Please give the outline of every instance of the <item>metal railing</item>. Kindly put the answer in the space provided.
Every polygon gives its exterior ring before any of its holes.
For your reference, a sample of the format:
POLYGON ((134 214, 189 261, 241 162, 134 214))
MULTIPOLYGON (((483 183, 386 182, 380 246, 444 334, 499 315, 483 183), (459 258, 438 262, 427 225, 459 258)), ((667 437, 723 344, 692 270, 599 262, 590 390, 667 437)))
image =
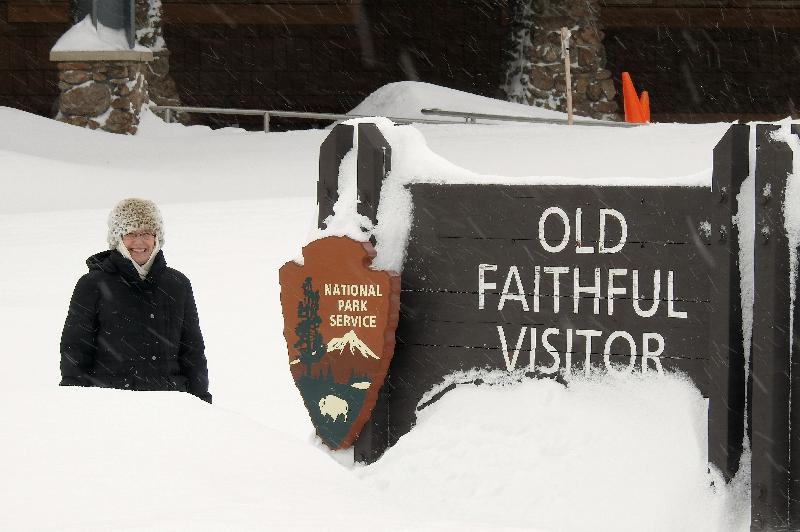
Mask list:
MULTIPOLYGON (((249 116, 263 116, 263 132, 270 132, 270 122, 272 117, 297 118, 302 119, 339 121, 357 118, 367 118, 372 115, 338 114, 330 113, 300 112, 253 109, 219 108, 176 106, 161 106, 157 105, 150 108, 156 111, 165 111, 164 119, 167 123, 172 122, 173 112, 234 115, 249 116)), ((396 117, 386 117, 394 122, 406 124, 412 123, 451 124, 454 121, 418 118, 396 117)))
MULTIPOLYGON (((171 122, 174 112, 252 116, 263 116, 263 132, 270 132, 270 122, 272 117, 296 118, 300 119, 340 121, 356 118, 367 118, 371 115, 304 112, 252 109, 199 107, 177 106, 164 106, 154 105, 151 109, 165 112, 164 118, 167 123, 171 122)), ((487 120, 564 125, 568 125, 568 120, 491 114, 423 108, 421 114, 464 119, 466 124, 476 124, 478 119, 487 120)), ((415 123, 444 124, 454 124, 458 121, 402 117, 385 117, 396 123, 406 124, 415 123)), ((573 125, 585 126, 618 127, 635 127, 643 124, 621 122, 576 120, 573 125)))
MULTIPOLYGON (((501 121, 506 121, 565 125, 569 125, 568 119, 555 119, 489 114, 458 111, 450 111, 446 110, 425 108, 421 109, 421 113, 427 115, 454 117, 464 118, 467 123, 476 123, 477 119, 501 121)), ((574 120, 572 125, 608 127, 634 127, 644 125, 637 123, 617 122, 597 120, 574 120)))

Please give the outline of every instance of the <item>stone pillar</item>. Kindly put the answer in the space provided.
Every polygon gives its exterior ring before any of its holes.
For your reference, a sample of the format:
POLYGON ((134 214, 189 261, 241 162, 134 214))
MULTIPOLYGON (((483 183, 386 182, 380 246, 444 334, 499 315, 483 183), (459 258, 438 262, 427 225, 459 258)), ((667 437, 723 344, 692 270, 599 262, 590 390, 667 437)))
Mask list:
MULTIPOLYGON (((174 106, 180 106, 181 104, 176 84, 170 73, 169 58, 170 54, 163 37, 163 9, 161 0, 136 0, 136 38, 137 44, 144 46, 153 51, 153 61, 149 62, 145 71, 145 77, 147 81, 150 99, 157 105, 174 106)), ((172 114, 181 122, 187 123, 189 116, 185 113, 172 114)))
POLYGON ((530 22, 530 45, 517 46, 524 56, 517 61, 517 68, 523 72, 524 91, 516 91, 524 94, 523 100, 528 104, 566 112, 566 103, 564 61, 561 52, 560 28, 567 27, 572 33, 570 53, 574 112, 578 115, 604 119, 618 119, 618 106, 614 99, 616 91, 610 72, 605 69, 606 63, 605 49, 602 43, 604 36, 599 20, 599 0, 521 0, 527 13, 519 19, 530 22))
POLYGON ((136 134, 141 108, 149 102, 148 90, 144 72, 148 61, 152 61, 152 52, 130 51, 93 51, 51 52, 50 60, 58 63, 60 93, 57 120, 82 127, 122 134, 136 134))

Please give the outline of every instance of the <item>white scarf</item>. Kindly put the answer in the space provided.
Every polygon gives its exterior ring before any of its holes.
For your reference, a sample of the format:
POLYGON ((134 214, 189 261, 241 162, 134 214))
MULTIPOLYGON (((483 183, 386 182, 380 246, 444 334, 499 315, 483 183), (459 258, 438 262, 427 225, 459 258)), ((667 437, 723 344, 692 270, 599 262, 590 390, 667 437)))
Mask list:
POLYGON ((126 258, 130 260, 142 280, 144 280, 148 274, 151 268, 157 254, 160 249, 160 243, 157 235, 155 238, 155 244, 152 252, 147 262, 143 265, 139 265, 132 257, 122 241, 120 241, 116 249, 126 258))

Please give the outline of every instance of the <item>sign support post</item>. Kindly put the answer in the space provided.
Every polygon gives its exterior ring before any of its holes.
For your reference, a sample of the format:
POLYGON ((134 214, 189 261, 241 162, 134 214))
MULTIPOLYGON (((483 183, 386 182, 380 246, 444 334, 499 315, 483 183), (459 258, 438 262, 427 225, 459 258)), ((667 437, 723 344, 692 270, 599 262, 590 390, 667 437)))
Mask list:
POLYGON ((790 481, 790 452, 791 385, 790 332, 789 328, 791 307, 789 288, 790 269, 788 240, 785 229, 783 209, 787 176, 792 170, 792 151, 786 143, 771 139, 771 134, 780 127, 772 125, 758 125, 756 131, 754 280, 754 309, 751 362, 752 366, 752 513, 751 530, 757 531, 788 530, 800 523, 800 515, 793 515, 796 505, 789 502, 798 496, 792 492, 790 481))
MULTIPOLYGON (((382 184, 391 169, 391 147, 376 126, 371 123, 360 123, 358 127, 357 189, 359 201, 357 209, 358 213, 369 218, 373 223, 377 223, 377 214, 382 184)), ((389 396, 391 392, 389 379, 382 387, 371 417, 362 430, 354 446, 355 460, 362 463, 374 463, 389 446, 389 396)))
POLYGON ((746 391, 743 344, 738 227, 732 223, 737 210, 737 198, 742 184, 749 172, 749 125, 737 124, 731 126, 714 149, 712 184, 712 230, 708 236, 718 277, 726 282, 716 283, 713 277, 711 291, 715 306, 712 316, 708 373, 710 394, 716 399, 710 403, 708 426, 709 442, 709 461, 719 468, 727 482, 738 470, 744 436, 745 401, 746 391))

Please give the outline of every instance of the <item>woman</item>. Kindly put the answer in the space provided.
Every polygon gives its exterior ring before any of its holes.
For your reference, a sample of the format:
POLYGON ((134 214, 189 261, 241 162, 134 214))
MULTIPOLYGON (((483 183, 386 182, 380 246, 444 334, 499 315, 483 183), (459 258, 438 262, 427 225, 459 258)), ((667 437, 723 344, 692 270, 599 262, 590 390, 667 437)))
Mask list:
POLYGON ((187 277, 166 265, 161 247, 165 243, 162 217, 156 205, 148 200, 132 198, 120 201, 108 216, 108 249, 87 259, 88 273, 79 279, 72 297, 61 340, 61 385, 109 387, 130 390, 169 390, 186 391, 210 403, 204 345, 191 285, 187 277))

